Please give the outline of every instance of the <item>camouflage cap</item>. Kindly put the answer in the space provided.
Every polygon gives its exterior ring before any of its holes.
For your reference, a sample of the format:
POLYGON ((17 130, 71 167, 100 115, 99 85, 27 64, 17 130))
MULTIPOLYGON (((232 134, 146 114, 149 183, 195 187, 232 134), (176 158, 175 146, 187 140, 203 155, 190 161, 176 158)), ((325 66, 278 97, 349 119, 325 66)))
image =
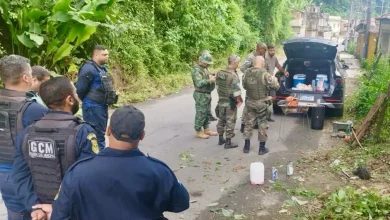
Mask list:
POLYGON ((199 58, 199 61, 207 64, 212 65, 213 63, 213 59, 209 51, 205 50, 207 51, 203 51, 199 58))

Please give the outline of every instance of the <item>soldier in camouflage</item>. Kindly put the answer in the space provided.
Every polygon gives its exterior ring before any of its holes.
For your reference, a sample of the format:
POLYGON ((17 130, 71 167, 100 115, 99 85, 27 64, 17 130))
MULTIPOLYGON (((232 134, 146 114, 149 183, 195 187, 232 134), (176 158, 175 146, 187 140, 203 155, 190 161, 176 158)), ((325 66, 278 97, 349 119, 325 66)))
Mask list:
POLYGON ((217 90, 219 97, 218 105, 215 110, 217 117, 219 118, 217 126, 217 131, 219 135, 219 145, 225 144, 224 147, 225 149, 229 149, 238 147, 238 145, 230 141, 235 135, 234 130, 236 122, 237 116, 237 108, 241 105, 243 101, 241 97, 240 79, 236 71, 240 60, 240 56, 233 55, 228 58, 228 67, 217 72, 216 78, 217 90), (226 131, 226 141, 224 138, 224 134, 226 131))
MULTIPOLYGON (((209 116, 209 121, 217 121, 217 118, 212 115, 211 110, 211 104, 210 106, 210 110, 208 114, 209 116)), ((200 54, 207 53, 211 53, 207 50, 202 50, 200 54)), ((211 74, 213 74, 212 72, 211 74)))
MULTIPOLYGON (((250 53, 246 58, 243 64, 240 69, 244 73, 243 78, 245 77, 245 71, 250 68, 252 68, 254 64, 254 60, 256 56, 262 56, 264 57, 267 50, 267 45, 264 43, 261 42, 256 45, 256 50, 250 53)), ((244 131, 245 123, 247 116, 247 109, 246 105, 245 105, 242 116, 241 127, 240 131, 243 133, 244 131)), ((265 68, 267 69, 268 67, 267 63, 265 61, 265 68)), ((257 129, 258 127, 257 121, 254 128, 257 129)))
POLYGON ((209 65, 213 64, 211 54, 207 51, 203 51, 199 58, 199 62, 194 67, 192 70, 192 78, 195 89, 193 96, 195 103, 196 112, 195 119, 195 123, 196 137, 203 139, 207 139, 210 136, 217 136, 218 132, 212 131, 209 127, 209 117, 211 106, 211 93, 215 88, 216 77, 211 74, 207 69, 209 65))
POLYGON ((253 132, 253 125, 256 120, 259 124, 258 136, 259 146, 259 155, 263 155, 269 152, 269 151, 265 146, 268 137, 267 134, 267 109, 268 105, 267 102, 273 98, 269 96, 268 97, 269 89, 279 89, 279 84, 276 78, 270 75, 264 67, 264 58, 261 56, 256 56, 254 60, 254 67, 249 69, 245 71, 245 77, 243 80, 243 86, 247 91, 246 95, 248 99, 246 103, 248 113, 243 136, 245 140, 244 150, 243 148, 244 153, 249 153, 250 147, 250 140, 252 136, 253 132))

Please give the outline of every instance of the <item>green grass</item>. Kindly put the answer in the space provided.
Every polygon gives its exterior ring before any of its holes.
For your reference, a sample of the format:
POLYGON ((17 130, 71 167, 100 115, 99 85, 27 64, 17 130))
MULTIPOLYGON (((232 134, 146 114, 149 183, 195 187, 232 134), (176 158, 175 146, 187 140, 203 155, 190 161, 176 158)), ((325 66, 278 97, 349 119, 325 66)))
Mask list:
POLYGON ((188 86, 192 85, 191 77, 189 73, 184 74, 171 74, 160 77, 140 76, 130 80, 128 86, 124 87, 121 92, 118 105, 121 105, 129 103, 133 103, 140 102, 150 99, 163 97, 169 94, 175 93, 180 91, 184 86, 188 86))

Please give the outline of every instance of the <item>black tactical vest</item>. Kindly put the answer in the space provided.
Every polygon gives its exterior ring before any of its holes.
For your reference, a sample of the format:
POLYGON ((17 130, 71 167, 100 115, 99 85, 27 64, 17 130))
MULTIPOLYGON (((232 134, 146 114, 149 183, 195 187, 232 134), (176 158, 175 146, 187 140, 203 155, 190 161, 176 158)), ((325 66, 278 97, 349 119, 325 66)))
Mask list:
POLYGON ((109 105, 116 104, 118 100, 118 96, 114 88, 112 79, 109 75, 104 73, 102 69, 98 67, 96 63, 90 60, 87 64, 93 65, 97 71, 100 77, 101 83, 100 87, 98 88, 91 88, 89 92, 87 93, 86 97, 87 97, 92 100, 103 104, 109 105))
POLYGON ((26 109, 26 108, 33 102, 26 97, 26 92, 22 92, 4 89, 0 91, 0 163, 12 164, 14 157, 14 148, 16 143, 16 139, 18 134, 23 128, 23 115, 26 109))
POLYGON ((22 148, 25 159, 30 169, 35 191, 38 197, 42 203, 52 203, 59 189, 62 180, 68 168, 77 160, 76 137, 78 131, 84 122, 79 118, 72 115, 57 113, 50 113, 29 127, 23 140, 23 144, 22 148))

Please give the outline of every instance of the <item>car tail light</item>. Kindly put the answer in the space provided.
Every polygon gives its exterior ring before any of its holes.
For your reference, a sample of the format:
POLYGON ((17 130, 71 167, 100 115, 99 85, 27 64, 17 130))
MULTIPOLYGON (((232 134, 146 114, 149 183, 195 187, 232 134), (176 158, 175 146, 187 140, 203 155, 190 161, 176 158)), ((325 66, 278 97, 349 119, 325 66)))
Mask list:
POLYGON ((324 101, 327 102, 341 102, 341 99, 333 98, 324 98, 324 101))
POLYGON ((343 79, 341 78, 336 78, 336 84, 342 85, 343 83, 343 79))

